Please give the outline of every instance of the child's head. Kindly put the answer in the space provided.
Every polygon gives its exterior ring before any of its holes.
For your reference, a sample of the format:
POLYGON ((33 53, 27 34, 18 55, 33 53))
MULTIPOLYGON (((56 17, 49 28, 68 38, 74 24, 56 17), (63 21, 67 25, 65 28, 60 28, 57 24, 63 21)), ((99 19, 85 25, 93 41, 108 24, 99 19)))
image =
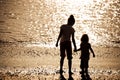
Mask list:
POLYGON ((68 18, 68 23, 66 24, 70 25, 74 25, 75 21, 75 19, 73 15, 69 15, 71 16, 68 18))
POLYGON ((89 38, 87 34, 83 34, 81 38, 81 42, 84 42, 88 43, 89 42, 89 38))

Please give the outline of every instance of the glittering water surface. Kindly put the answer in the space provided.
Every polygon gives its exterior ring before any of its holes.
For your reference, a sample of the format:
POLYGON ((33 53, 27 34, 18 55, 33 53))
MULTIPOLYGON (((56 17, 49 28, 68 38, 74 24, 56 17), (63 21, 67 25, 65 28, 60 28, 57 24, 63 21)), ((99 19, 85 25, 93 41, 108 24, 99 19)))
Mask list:
POLYGON ((118 0, 0 0, 0 41, 3 42, 37 42, 38 44, 46 46, 47 45, 54 45, 56 40, 59 33, 59 30, 61 25, 66 23, 68 18, 71 13, 75 16, 76 22, 74 26, 72 27, 74 27, 76 31, 75 35, 76 37, 77 45, 79 45, 80 41, 81 40, 79 40, 82 34, 86 33, 88 34, 90 39, 90 43, 94 45, 111 46, 119 46, 120 48, 120 1, 118 0))

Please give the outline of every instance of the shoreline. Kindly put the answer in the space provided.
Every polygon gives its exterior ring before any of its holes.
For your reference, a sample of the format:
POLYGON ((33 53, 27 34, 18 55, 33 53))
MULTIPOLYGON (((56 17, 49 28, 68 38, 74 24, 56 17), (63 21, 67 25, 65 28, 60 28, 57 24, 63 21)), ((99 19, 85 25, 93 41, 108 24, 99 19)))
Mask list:
MULTIPOLYGON (((41 42, 17 41, 17 42, 2 41, 2 40, 0 40, 0 46, 3 46, 4 45, 5 46, 5 45, 10 45, 10 46, 24 46, 24 47, 45 47, 45 48, 55 48, 55 43, 54 42, 52 42, 48 44, 48 43, 41 43, 41 42)), ((94 45, 92 45, 93 47, 105 47, 105 48, 110 48, 110 47, 113 47, 113 48, 120 48, 120 45, 119 46, 120 42, 119 41, 116 41, 116 42, 115 41, 112 41, 112 43, 108 43, 106 45, 105 44, 100 44, 98 45, 98 44, 94 44, 94 45), (112 43, 114 43, 112 44, 112 43), (108 45, 109 44, 109 45, 108 45), (110 44, 111 44, 111 45, 110 44), (114 44, 114 45, 113 44, 114 44)), ((79 47, 79 44, 76 45, 79 47)))

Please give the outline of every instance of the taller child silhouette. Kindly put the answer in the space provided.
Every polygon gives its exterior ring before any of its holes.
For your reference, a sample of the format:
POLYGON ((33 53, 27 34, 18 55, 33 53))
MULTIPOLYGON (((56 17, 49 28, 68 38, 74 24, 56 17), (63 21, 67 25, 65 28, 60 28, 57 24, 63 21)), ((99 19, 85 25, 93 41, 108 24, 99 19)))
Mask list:
POLYGON ((67 24, 62 25, 60 28, 60 32, 56 43, 56 48, 58 45, 59 39, 60 41, 60 57, 61 55, 60 64, 60 73, 62 76, 63 70, 63 65, 66 54, 67 56, 69 69, 69 78, 71 76, 72 72, 71 73, 72 61, 72 49, 71 42, 71 38, 72 36, 72 41, 74 46, 74 50, 76 50, 76 46, 74 36, 75 31, 73 27, 72 28, 73 24, 74 26, 75 20, 73 15, 70 15, 69 19, 68 17, 68 21, 67 24), (65 52, 66 50, 66 53, 65 52))

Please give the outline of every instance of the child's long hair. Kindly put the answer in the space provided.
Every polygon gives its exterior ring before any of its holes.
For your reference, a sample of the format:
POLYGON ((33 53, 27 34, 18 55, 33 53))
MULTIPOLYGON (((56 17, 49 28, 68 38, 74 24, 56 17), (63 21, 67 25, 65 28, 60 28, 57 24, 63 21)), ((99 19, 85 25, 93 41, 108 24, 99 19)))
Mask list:
POLYGON ((87 42, 89 42, 89 38, 87 34, 83 34, 81 38, 81 42, 89 43, 87 42))

